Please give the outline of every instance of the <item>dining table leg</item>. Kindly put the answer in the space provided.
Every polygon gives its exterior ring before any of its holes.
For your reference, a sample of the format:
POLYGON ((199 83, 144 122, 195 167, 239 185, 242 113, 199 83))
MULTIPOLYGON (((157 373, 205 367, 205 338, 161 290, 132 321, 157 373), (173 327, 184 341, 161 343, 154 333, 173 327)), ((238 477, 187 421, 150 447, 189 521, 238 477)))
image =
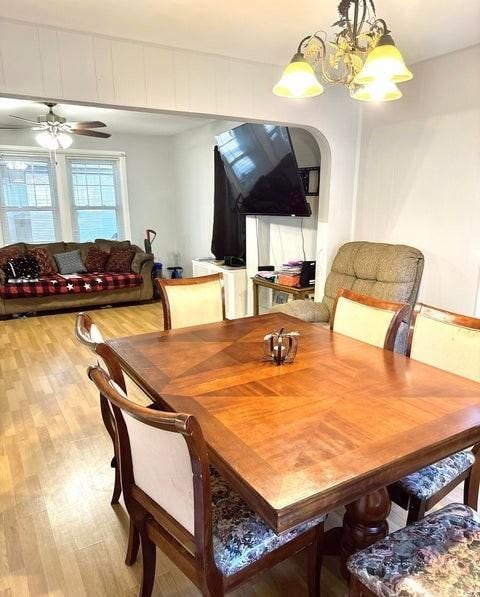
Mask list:
POLYGON ((342 572, 345 578, 348 578, 349 574, 346 567, 346 562, 349 556, 358 551, 371 545, 375 542, 384 538, 388 533, 388 524, 387 519, 391 509, 391 502, 387 488, 384 487, 367 494, 363 496, 359 499, 347 505, 343 521, 343 533, 341 547, 341 552, 342 572))

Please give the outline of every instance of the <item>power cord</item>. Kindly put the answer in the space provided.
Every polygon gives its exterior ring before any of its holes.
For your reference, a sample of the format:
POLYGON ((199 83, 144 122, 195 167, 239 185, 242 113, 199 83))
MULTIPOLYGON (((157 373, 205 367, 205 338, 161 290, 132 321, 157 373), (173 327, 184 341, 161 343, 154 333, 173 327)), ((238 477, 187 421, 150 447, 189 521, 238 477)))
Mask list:
POLYGON ((302 216, 301 221, 301 228, 302 244, 303 260, 306 261, 305 242, 303 227, 304 219, 302 216))

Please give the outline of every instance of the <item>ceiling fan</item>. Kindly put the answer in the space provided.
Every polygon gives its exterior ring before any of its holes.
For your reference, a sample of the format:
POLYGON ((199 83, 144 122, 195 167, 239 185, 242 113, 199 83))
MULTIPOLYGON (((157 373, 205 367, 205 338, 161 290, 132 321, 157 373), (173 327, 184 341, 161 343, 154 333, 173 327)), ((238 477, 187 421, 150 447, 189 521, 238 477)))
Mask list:
POLYGON ((46 115, 38 116, 36 121, 13 115, 9 115, 10 117, 27 122, 35 126, 27 127, 9 127, 1 126, 0 129, 12 129, 30 128, 34 131, 39 131, 35 137, 36 141, 43 147, 51 151, 55 151, 60 148, 65 149, 69 147, 73 141, 71 134, 102 138, 108 138, 112 136, 108 133, 92 130, 89 129, 103 128, 107 125, 100 121, 78 122, 67 122, 67 119, 54 113, 53 108, 58 104, 45 101, 48 111, 46 115))

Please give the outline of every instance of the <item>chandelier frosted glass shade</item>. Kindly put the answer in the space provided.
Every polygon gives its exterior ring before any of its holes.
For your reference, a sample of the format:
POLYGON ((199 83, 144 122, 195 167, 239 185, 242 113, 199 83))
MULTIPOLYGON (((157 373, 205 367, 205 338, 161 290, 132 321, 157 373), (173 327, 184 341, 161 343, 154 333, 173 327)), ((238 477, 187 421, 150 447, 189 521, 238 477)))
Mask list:
POLYGON ((66 149, 71 146, 73 140, 71 136, 65 133, 58 133, 56 134, 52 132, 47 130, 39 133, 35 136, 37 143, 50 151, 56 151, 61 148, 66 149))
POLYGON ((373 82, 379 79, 388 79, 395 83, 399 83, 407 81, 413 78, 412 74, 406 66, 400 51, 395 46, 393 41, 389 35, 385 35, 380 39, 378 44, 369 54, 362 69, 355 78, 353 83, 357 85, 365 85, 373 82))
POLYGON ((312 67, 305 59, 302 53, 297 53, 286 67, 280 80, 273 88, 273 93, 278 96, 289 98, 305 98, 317 96, 323 93, 324 89, 322 85, 318 80, 312 67))
POLYGON ((386 79, 379 79, 360 87, 352 95, 353 98, 361 101, 375 101, 380 102, 396 100, 402 98, 402 93, 393 81, 386 79))

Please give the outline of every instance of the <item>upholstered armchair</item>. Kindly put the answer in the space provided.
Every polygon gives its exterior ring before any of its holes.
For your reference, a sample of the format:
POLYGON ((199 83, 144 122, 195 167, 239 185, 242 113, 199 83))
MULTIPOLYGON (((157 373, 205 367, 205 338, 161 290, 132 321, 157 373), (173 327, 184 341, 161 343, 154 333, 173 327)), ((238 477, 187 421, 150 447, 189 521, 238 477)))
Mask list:
MULTIPOLYGON (((423 271, 424 257, 419 250, 409 246, 361 241, 345 243, 338 251, 326 281, 322 302, 304 301, 296 300, 283 305, 277 305, 272 308, 271 312, 283 312, 306 321, 326 323, 330 321, 336 296, 341 287, 362 294, 386 301, 400 303, 408 303, 413 308, 416 301, 423 271)), ((395 351, 405 353, 410 312, 401 324, 395 345, 395 351)))

